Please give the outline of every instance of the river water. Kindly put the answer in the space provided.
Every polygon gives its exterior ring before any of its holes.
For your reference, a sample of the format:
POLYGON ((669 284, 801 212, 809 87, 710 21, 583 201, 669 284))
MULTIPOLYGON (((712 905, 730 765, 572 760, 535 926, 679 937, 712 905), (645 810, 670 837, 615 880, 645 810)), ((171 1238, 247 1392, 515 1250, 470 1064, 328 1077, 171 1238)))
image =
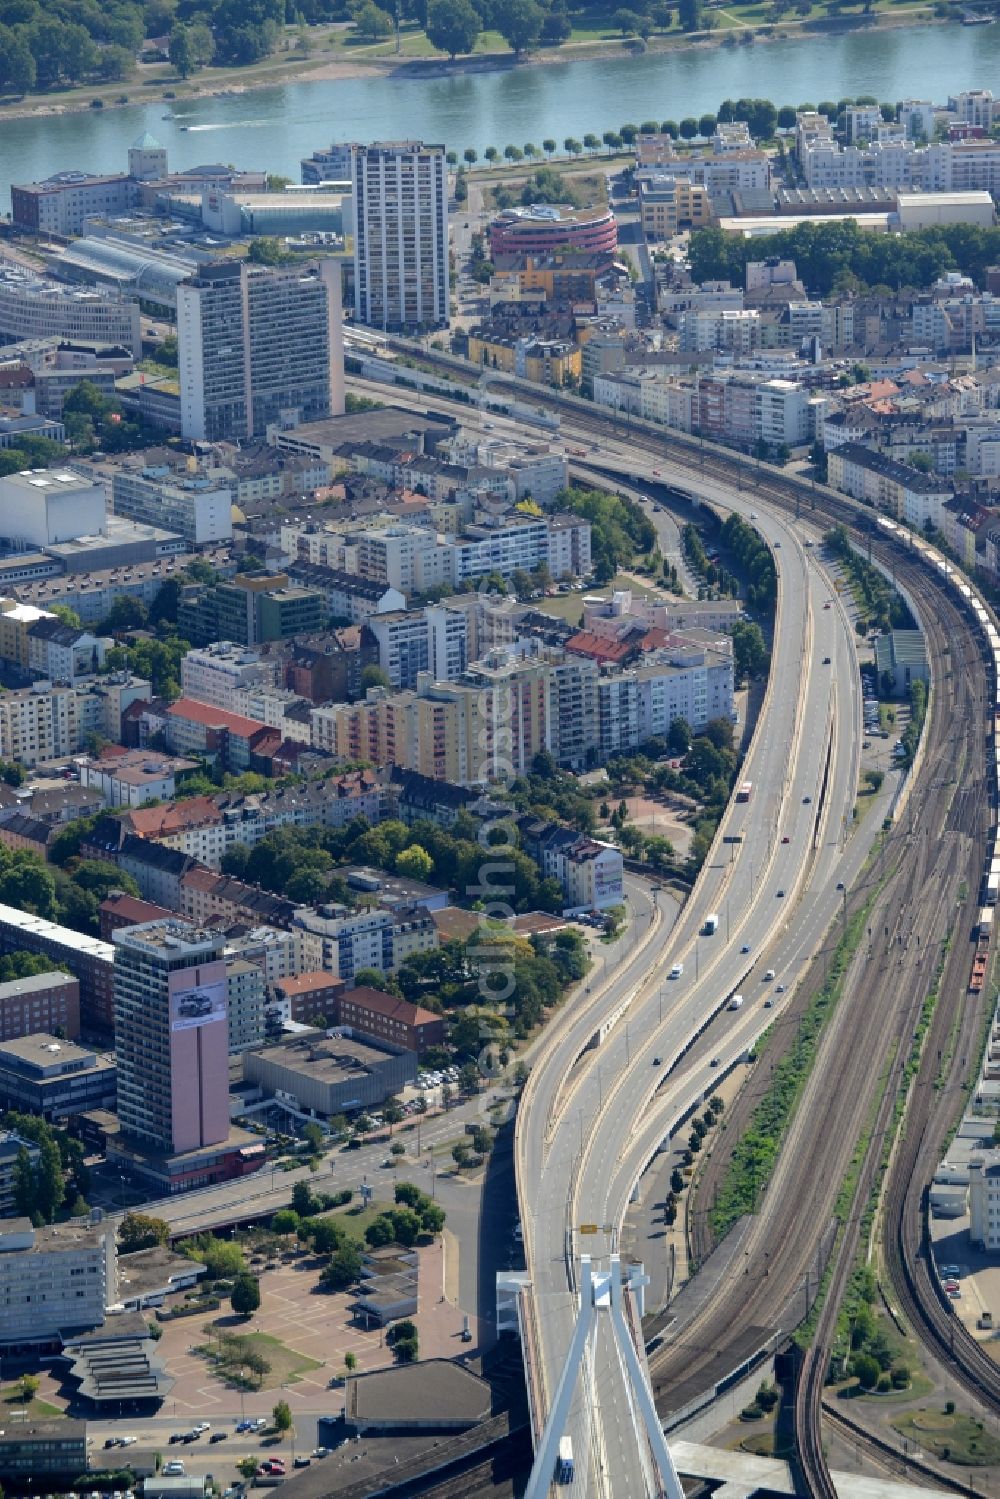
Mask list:
POLYGON ((162 118, 172 107, 168 101, 0 123, 0 209, 9 210, 9 182, 38 180, 60 169, 78 168, 101 173, 125 170, 127 146, 147 128, 168 148, 171 169, 218 161, 285 174, 299 181, 299 159, 332 140, 421 138, 459 151, 555 138, 613 129, 627 120, 679 118, 715 109, 723 98, 744 95, 768 98, 779 104, 874 93, 879 99, 926 98, 943 103, 949 91, 1000 84, 1000 23, 989 27, 940 26, 808 35, 787 41, 564 62, 428 78, 372 76, 279 86, 234 97, 176 101, 177 118, 162 118))

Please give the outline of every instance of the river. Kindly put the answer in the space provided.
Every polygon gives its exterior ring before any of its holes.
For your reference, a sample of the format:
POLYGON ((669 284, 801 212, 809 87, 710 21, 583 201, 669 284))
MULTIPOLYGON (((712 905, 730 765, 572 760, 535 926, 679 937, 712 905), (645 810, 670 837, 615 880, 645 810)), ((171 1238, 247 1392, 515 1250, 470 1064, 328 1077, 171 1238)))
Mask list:
POLYGON ((1000 56, 1000 23, 989 27, 937 26, 816 34, 762 44, 571 61, 424 78, 384 74, 279 86, 232 97, 177 101, 177 118, 164 119, 169 101, 0 122, 0 208, 9 209, 9 182, 37 180, 69 167, 105 174, 125 170, 127 146, 147 128, 168 148, 171 169, 218 161, 285 174, 299 181, 299 159, 332 140, 420 138, 458 150, 533 142, 612 129, 627 120, 678 118, 714 110, 723 98, 744 95, 769 98, 779 105, 870 93, 881 99, 926 98, 943 103, 949 91, 993 85, 1000 56))

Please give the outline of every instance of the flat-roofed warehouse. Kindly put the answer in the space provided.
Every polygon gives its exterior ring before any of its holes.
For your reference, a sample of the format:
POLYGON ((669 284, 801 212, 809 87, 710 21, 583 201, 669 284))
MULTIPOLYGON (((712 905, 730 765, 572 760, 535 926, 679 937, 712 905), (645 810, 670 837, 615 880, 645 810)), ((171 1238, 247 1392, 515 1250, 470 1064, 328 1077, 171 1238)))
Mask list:
POLYGON ((257 1083, 266 1095, 282 1094, 304 1112, 327 1116, 378 1105, 416 1079, 417 1063, 416 1054, 394 1046, 339 1034, 328 1036, 314 1034, 244 1054, 244 1074, 247 1081, 257 1083))
POLYGON ((492 1397, 489 1384, 460 1363, 444 1359, 428 1359, 414 1365, 386 1368, 348 1377, 345 1404, 345 1420, 347 1425, 359 1431, 464 1430, 489 1417, 492 1412, 492 1397))

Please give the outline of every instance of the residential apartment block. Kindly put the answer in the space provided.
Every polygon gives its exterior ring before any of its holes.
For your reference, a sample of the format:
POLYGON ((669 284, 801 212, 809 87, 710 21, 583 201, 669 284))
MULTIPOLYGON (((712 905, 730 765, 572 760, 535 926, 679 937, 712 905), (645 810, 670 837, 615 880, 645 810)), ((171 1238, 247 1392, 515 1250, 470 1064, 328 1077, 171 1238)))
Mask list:
POLYGON ((80 1035, 80 987, 77 978, 64 971, 54 971, 0 983, 0 1041, 27 1036, 35 1032, 57 1033, 72 1041, 80 1035))
POLYGON ((170 469, 162 467, 143 469, 141 474, 122 469, 115 471, 112 483, 114 513, 131 519, 177 532, 192 547, 227 540, 232 537, 232 505, 229 488, 220 488, 208 476, 176 477, 170 469))
POLYGON ((182 434, 187 438, 215 440, 263 437, 269 425, 291 426, 344 412, 341 290, 339 265, 326 259, 313 266, 272 269, 232 260, 205 266, 177 288, 177 305, 182 434))
POLYGON ((117 1257, 113 1224, 85 1225, 67 1223, 34 1229, 28 1218, 0 1220, 0 1345, 17 1348, 60 1343, 64 1333, 102 1325, 105 1319, 105 1310, 117 1297, 117 1257))
POLYGON ((410 331, 446 325, 449 311, 447 173, 444 146, 408 141, 354 146, 352 153, 354 247, 355 315, 359 322, 388 331, 410 331))

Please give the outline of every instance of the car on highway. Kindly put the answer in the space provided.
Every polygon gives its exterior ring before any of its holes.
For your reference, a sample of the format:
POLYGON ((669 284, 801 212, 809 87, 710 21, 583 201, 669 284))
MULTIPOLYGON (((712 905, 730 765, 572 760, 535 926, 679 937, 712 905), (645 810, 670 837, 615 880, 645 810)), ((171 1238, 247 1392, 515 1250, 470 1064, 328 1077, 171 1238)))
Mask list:
POLYGON ((845 885, 843 881, 838 881, 836 885, 837 891, 842 891, 845 889, 845 885))
POLYGON ((803 805, 810 805, 812 801, 811 795, 807 795, 803 797, 803 805))
POLYGON ((669 976, 672 979, 677 979, 682 976, 684 970, 683 963, 676 963, 671 968, 669 976))
POLYGON ((777 984, 775 992, 779 994, 784 993, 786 986, 783 984, 777 984))
POLYGON ((785 894, 784 888, 779 888, 776 892, 776 898, 783 898, 785 894))
POLYGON ((831 657, 827 655, 823 659, 823 665, 831 665, 831 657))
POLYGON ((306 1455, 299 1455, 295 1457, 293 1466, 298 1469, 305 1468, 311 1465, 311 1458, 306 1455))
POLYGON ((653 1065, 658 1066, 662 1065, 662 1059, 659 1055, 655 1055, 653 1059, 653 1065))
POLYGON ((780 843, 787 845, 790 841, 789 835, 783 835, 780 843))
POLYGON ((710 1066, 714 1068, 718 1067, 720 1065, 720 1061, 718 1057, 713 1057, 710 1062, 710 1066))
POLYGON ((763 980, 766 982, 771 981, 775 978, 775 971, 772 967, 766 970, 763 976, 763 980))
POLYGON ((748 954, 751 950, 749 944, 743 944, 741 947, 741 954, 748 954))
POLYGON ((773 1000, 769 997, 764 1000, 764 1008, 773 1008, 773 1000))
POLYGON ((311 1456, 315 1459, 322 1459, 330 1455, 332 1449, 321 1446, 313 1450, 311 1456))
POLYGON ((824 610, 829 610, 831 607, 831 601, 827 600, 824 604, 824 610))

